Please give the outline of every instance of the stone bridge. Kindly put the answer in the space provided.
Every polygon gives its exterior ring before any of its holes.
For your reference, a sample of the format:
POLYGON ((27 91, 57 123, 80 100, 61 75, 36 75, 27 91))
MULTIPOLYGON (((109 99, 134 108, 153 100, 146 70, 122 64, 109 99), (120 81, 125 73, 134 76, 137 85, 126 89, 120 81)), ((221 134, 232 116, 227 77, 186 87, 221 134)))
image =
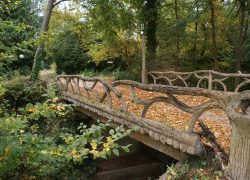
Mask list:
POLYGON ((245 91, 250 83, 250 75, 241 73, 229 74, 221 73, 214 71, 175 72, 174 72, 171 71, 167 72, 149 72, 148 74, 154 84, 143 84, 128 80, 110 81, 95 77, 85 77, 78 75, 63 75, 57 76, 57 84, 61 98, 74 104, 78 109, 94 119, 99 119, 103 121, 111 120, 116 124, 122 124, 128 127, 138 126, 139 130, 131 134, 133 138, 147 145, 178 160, 182 161, 186 159, 188 155, 200 155, 204 150, 201 140, 195 130, 195 126, 205 111, 216 108, 223 110, 229 118, 230 122, 234 124, 235 118, 248 117, 248 110, 250 95, 249 91, 245 91), (152 108, 157 109, 159 113, 160 117, 170 119, 173 108, 178 113, 182 113, 189 118, 179 117, 178 121, 185 121, 183 128, 175 128, 173 124, 164 123, 153 119, 149 112, 152 108), (186 97, 192 98, 199 97, 204 99, 198 103, 184 102, 186 97), (233 86, 234 82, 237 82, 238 86, 233 86), (161 114, 161 112, 165 112, 165 116, 161 114))

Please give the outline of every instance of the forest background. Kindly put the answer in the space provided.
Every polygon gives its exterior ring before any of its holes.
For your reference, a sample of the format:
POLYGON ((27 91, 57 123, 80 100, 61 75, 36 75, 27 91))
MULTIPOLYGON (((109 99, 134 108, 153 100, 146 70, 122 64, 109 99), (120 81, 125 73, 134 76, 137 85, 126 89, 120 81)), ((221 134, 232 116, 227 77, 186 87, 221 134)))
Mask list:
POLYGON ((188 71, 203 69, 212 69, 223 72, 247 72, 249 68, 250 45, 249 40, 249 21, 250 3, 246 0, 229 0, 225 1, 211 0, 149 0, 145 1, 131 0, 112 1, 106 0, 59 1, 53 9, 48 31, 40 36, 39 33, 47 1, 41 0, 29 0, 9 1, 0 2, 0 75, 10 78, 16 73, 27 75, 31 72, 33 62, 37 46, 43 42, 44 50, 42 56, 42 68, 48 68, 54 63, 58 73, 74 74, 86 72, 90 75, 98 72, 115 75, 118 79, 122 78, 140 80, 142 46, 141 48, 142 38, 145 37, 146 43, 146 60, 148 70, 165 70, 188 71))

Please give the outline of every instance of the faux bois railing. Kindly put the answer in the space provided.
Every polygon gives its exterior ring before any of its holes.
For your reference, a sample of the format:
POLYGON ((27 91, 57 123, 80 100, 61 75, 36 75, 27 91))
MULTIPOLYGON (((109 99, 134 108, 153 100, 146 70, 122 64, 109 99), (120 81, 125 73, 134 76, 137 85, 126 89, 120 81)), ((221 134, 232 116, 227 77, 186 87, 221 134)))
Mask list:
POLYGON ((227 91, 238 92, 243 90, 250 89, 250 74, 244 74, 240 72, 238 73, 221 73, 216 71, 210 70, 200 70, 198 71, 186 72, 164 71, 152 71, 148 73, 148 77, 152 78, 154 84, 166 84, 172 86, 196 87, 205 88, 209 90, 218 90, 226 92, 227 91), (235 82, 237 82, 237 84, 235 87, 235 82))
POLYGON ((224 92, 210 91, 200 88, 175 87, 160 85, 144 85, 137 82, 125 80, 108 83, 98 78, 89 78, 76 75, 62 75, 57 77, 57 82, 61 97, 81 107, 108 119, 111 119, 120 124, 126 125, 129 127, 135 125, 139 126, 139 130, 141 134, 149 134, 149 136, 155 140, 159 141, 163 144, 167 144, 173 146, 174 148, 192 155, 201 153, 202 149, 199 136, 192 132, 196 123, 203 112, 213 108, 225 109, 223 100, 224 92), (146 118, 147 113, 149 109, 153 104, 162 103, 162 102, 170 104, 187 113, 191 114, 192 118, 189 123, 187 129, 183 130, 172 128, 165 124, 146 118), (190 106, 178 99, 178 95, 204 96, 209 98, 209 101, 194 107, 190 106), (135 94, 135 89, 152 93, 158 93, 158 95, 149 99, 142 99, 135 94), (128 101, 144 107, 138 116, 131 112, 128 107, 128 101), (121 90, 125 87, 125 89, 130 91, 128 96, 121 90))
POLYGON ((89 78, 76 75, 62 75, 57 77, 57 83, 61 98, 69 101, 80 107, 101 117, 112 120, 117 123, 125 125, 129 127, 135 125, 139 126, 139 134, 149 135, 149 139, 144 139, 147 144, 150 138, 159 143, 154 147, 163 152, 174 151, 166 147, 171 147, 187 154, 196 155, 200 154, 203 150, 199 136, 193 132, 196 123, 203 112, 213 108, 219 108, 226 112, 232 127, 229 163, 227 171, 229 175, 232 179, 250 179, 250 167, 249 163, 250 157, 250 99, 250 91, 246 90, 247 86, 250 82, 250 74, 226 74, 213 71, 196 71, 187 73, 175 72, 149 72, 149 76, 151 76, 155 84, 146 85, 137 82, 124 80, 108 83, 98 78, 89 78), (150 108, 155 104, 160 104, 156 107, 163 109, 162 102, 169 104, 191 115, 191 119, 186 129, 180 130, 147 118, 147 114, 150 108), (200 104, 195 106, 191 106, 181 100, 180 95, 201 96, 207 97, 209 100, 200 104), (129 101, 139 106, 143 106, 142 110, 137 114, 133 113, 129 107, 129 101), (145 91, 155 95, 148 98, 141 98, 137 91, 141 92, 145 91), (164 85, 156 84, 160 80, 165 80, 170 85, 164 85), (239 83, 235 88, 231 87, 236 78, 239 83), (195 81, 188 79, 192 76, 198 79, 195 81), (233 81, 225 82, 231 78, 233 81), (188 86, 195 86, 193 89, 188 86), (183 88, 180 83, 184 86, 183 88))

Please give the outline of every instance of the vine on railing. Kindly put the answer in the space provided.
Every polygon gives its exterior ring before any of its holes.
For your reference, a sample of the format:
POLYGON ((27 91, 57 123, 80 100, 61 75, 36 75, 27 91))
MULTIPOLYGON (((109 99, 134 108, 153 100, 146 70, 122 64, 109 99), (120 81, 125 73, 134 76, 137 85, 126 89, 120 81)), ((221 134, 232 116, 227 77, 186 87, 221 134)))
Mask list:
POLYGON ((221 73, 216 71, 210 70, 199 70, 201 71, 185 72, 181 72, 167 71, 163 72, 157 71, 152 71, 148 73, 149 77, 151 77, 153 81, 154 84, 166 84, 172 86, 196 87, 205 88, 209 90, 217 90, 238 92, 245 88, 245 89, 250 88, 246 85, 250 85, 250 74, 242 74, 241 72, 237 73, 221 73), (236 82, 236 86, 234 85, 236 82))
POLYGON ((102 103, 98 105, 100 105, 113 110, 117 110, 122 113, 125 113, 129 115, 133 115, 128 109, 128 100, 139 105, 143 106, 140 116, 140 118, 146 118, 147 113, 150 108, 153 104, 162 102, 170 104, 179 109, 187 113, 191 114, 192 119, 189 123, 188 127, 187 132, 192 132, 195 125, 202 113, 210 109, 215 108, 226 109, 223 105, 223 92, 211 91, 205 90, 207 89, 195 88, 180 87, 172 86, 174 87, 159 85, 144 85, 140 83, 132 81, 125 80, 119 81, 115 81, 111 83, 107 83, 98 78, 90 78, 74 75, 69 76, 65 75, 57 77, 58 85, 62 92, 78 95, 86 101, 96 103, 102 103), (204 96, 210 98, 210 101, 204 103, 193 107, 188 105, 182 101, 178 99, 176 95, 181 95, 204 96), (135 88, 140 90, 145 91, 156 93, 161 93, 161 95, 147 99, 142 99, 138 97, 135 92, 135 88), (121 86, 128 86, 130 97, 124 97, 119 88, 121 86), (108 102, 108 106, 105 105, 105 102, 108 102), (116 105, 120 104, 121 106, 116 105))

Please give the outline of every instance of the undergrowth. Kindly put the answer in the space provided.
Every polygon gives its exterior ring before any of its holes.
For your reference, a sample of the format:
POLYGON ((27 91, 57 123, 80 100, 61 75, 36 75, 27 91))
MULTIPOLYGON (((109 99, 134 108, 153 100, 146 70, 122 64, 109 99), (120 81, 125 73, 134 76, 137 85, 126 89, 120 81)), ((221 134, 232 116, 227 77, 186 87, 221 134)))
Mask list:
POLYGON ((76 122, 72 119, 73 107, 61 101, 56 96, 56 89, 51 88, 47 95, 44 95, 44 89, 40 89, 41 85, 32 84, 24 77, 18 77, 12 81, 7 83, 0 83, 0 98, 1 102, 0 107, 0 179, 92 179, 96 171, 96 163, 98 159, 106 159, 113 154, 119 157, 119 152, 122 150, 126 152, 129 151, 129 145, 119 145, 118 141, 130 133, 133 129, 126 129, 122 126, 115 128, 112 127, 110 122, 104 123, 99 122, 90 126, 86 125, 78 119, 78 124, 76 128, 71 126, 76 122))
POLYGON ((219 168, 219 163, 217 159, 217 158, 209 156, 210 157, 196 157, 190 158, 186 161, 183 163, 177 163, 176 165, 168 166, 167 168, 166 175, 165 175, 167 180, 217 180, 224 179, 224 173, 219 168))

